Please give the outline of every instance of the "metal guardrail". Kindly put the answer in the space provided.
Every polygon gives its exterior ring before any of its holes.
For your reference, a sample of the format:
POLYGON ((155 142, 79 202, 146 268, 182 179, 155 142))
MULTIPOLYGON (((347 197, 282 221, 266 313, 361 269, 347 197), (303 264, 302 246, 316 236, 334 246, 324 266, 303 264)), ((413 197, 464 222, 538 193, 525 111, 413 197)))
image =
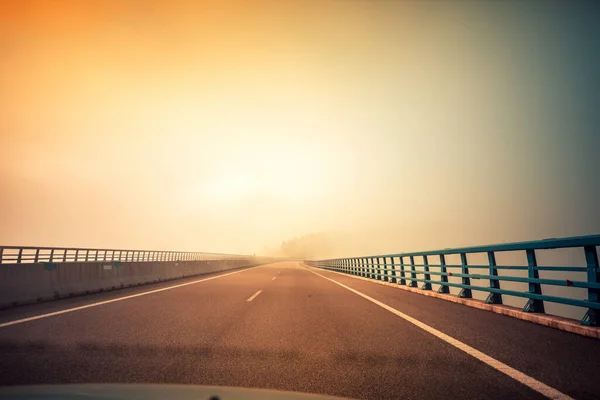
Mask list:
POLYGON ((221 260, 225 259, 230 260, 244 259, 254 256, 216 253, 194 252, 162 251, 140 250, 108 249, 71 248, 51 247, 5 246, 0 246, 0 264, 11 264, 49 262, 84 262, 107 261, 132 262, 155 261, 186 261, 209 260, 221 260))
POLYGON ((316 267, 334 270, 364 277, 415 287, 420 281, 422 290, 432 290, 432 284, 440 285, 438 293, 450 293, 449 287, 461 288, 458 297, 465 298, 472 298, 472 291, 480 291, 489 293, 485 303, 496 304, 503 304, 502 295, 514 296, 528 299, 522 311, 545 313, 544 302, 552 302, 587 308, 587 312, 581 321, 583 325, 598 326, 600 310, 600 270, 596 245, 600 247, 600 235, 585 236, 481 246, 447 249, 431 251, 380 255, 312 261, 306 263, 316 267), (578 248, 584 252, 586 266, 577 267, 563 266, 538 266, 536 255, 538 251, 562 248, 578 248), (583 288, 587 289, 587 299, 578 299, 566 297, 543 295, 541 285, 550 285, 583 288), (496 261, 496 252, 525 251, 528 266, 510 265, 499 265, 496 261), (542 279, 539 275, 539 271, 586 272, 587 280, 583 281, 564 279, 542 279), (472 265, 468 263, 467 255, 480 253, 487 254, 488 265, 472 265), (501 287, 502 281, 527 283, 527 291, 507 290, 501 287), (460 255, 460 264, 446 264, 446 255, 460 255), (489 286, 471 285, 471 279, 480 279, 489 280, 489 286), (527 277, 511 276, 510 271, 521 270, 527 271, 527 277), (460 277, 460 283, 449 282, 448 277, 460 277), (498 275, 501 270, 509 271, 510 275, 498 275), (472 273, 471 270, 485 270, 481 273, 472 273), (422 263, 415 262, 416 257, 421 258, 422 263), (432 279, 431 275, 439 277, 439 281, 432 279), (439 264, 432 263, 436 257, 439 264))

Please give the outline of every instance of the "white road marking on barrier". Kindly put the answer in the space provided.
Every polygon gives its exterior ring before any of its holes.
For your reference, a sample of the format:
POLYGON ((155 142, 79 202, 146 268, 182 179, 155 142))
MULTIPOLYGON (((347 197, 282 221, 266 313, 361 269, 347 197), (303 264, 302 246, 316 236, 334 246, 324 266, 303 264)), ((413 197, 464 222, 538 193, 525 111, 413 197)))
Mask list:
POLYGON ((573 400, 573 398, 509 366, 446 334, 381 302, 343 284, 335 280, 320 274, 308 268, 304 268, 308 271, 332 282, 356 294, 398 316, 422 329, 453 346, 512 378, 541 394, 551 399, 560 400, 573 400))
POLYGON ((0 328, 45 318, 72 312, 89 308, 142 296, 182 287, 215 279, 261 267, 261 266, 252 267, 224 274, 193 281, 158 289, 126 296, 76 307, 34 316, 11 321, 0 323, 0 328))
POLYGON ((250 302, 259 295, 262 291, 263 290, 258 290, 257 292, 248 299, 247 298, 247 302, 250 302))

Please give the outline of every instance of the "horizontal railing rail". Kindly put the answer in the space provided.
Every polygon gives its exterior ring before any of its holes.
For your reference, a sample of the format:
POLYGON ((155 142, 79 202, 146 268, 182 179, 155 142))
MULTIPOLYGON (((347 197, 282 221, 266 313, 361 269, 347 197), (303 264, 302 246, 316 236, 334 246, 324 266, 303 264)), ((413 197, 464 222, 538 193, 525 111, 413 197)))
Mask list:
POLYGON ((432 290, 432 285, 439 285, 438 293, 450 294, 450 287, 459 288, 458 298, 472 298, 473 291, 488 293, 486 303, 495 304, 503 304, 502 295, 519 297, 528 299, 522 311, 544 313, 545 309, 544 303, 548 302, 588 308, 587 312, 581 321, 584 325, 598 326, 598 316, 600 312, 600 270, 597 247, 600 246, 600 235, 545 239, 544 240, 426 251, 307 261, 309 265, 416 288, 420 282, 422 290, 432 290), (539 252, 544 250, 574 248, 584 252, 585 266, 538 265, 537 258, 539 252), (587 299, 542 294, 542 285, 582 288, 587 290, 587 299), (496 254, 503 252, 523 252, 528 265, 499 265, 496 261, 496 254), (566 272, 578 272, 586 274, 586 280, 540 278, 539 271, 566 272), (487 256, 488 264, 469 264, 468 255, 483 254, 487 256), (522 291, 503 288, 501 282, 527 283, 527 290, 522 291), (527 271, 527 276, 499 275, 499 271, 527 271), (446 264, 446 256, 456 256, 460 256, 460 264, 446 264), (488 286, 473 285, 470 280, 489 280, 488 286), (460 278, 460 282, 450 282, 449 277, 460 278), (485 271, 473 273, 470 270, 485 271), (421 262, 414 262, 420 257, 421 262), (432 276, 440 278, 432 280, 432 276))
POLYGON ((0 264, 11 264, 49 262, 85 262, 106 261, 129 262, 156 261, 191 261, 214 260, 231 260, 251 258, 251 255, 242 255, 218 253, 196 252, 168 251, 140 250, 110 249, 72 248, 58 247, 9 246, 0 246, 0 264))

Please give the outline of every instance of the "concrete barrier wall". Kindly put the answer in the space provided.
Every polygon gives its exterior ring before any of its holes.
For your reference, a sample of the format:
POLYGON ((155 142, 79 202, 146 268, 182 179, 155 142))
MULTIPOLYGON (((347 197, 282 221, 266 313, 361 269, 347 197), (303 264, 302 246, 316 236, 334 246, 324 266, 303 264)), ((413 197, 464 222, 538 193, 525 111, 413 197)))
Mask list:
POLYGON ((19 305, 69 297, 79 295, 165 281, 187 277, 249 266, 257 265, 266 261, 254 258, 240 260, 182 261, 156 262, 83 262, 51 263, 0 264, 0 308, 6 308, 19 305))

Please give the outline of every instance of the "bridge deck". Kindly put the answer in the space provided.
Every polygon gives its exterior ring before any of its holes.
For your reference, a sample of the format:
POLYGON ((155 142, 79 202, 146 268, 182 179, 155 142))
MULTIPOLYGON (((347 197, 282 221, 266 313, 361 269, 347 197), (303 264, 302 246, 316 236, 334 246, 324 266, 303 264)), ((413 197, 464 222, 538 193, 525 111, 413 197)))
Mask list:
POLYGON ((203 277, 105 293, 0 311, 0 384, 100 382, 162 382, 273 388, 368 399, 391 398, 545 398, 541 394, 402 318, 324 277, 329 278, 387 305, 569 396, 576 398, 597 398, 597 372, 600 368, 600 341, 488 312, 321 270, 315 270, 321 277, 293 261, 253 268, 210 280, 203 277), (200 280, 204 281, 188 285, 7 326, 9 322, 200 280))

